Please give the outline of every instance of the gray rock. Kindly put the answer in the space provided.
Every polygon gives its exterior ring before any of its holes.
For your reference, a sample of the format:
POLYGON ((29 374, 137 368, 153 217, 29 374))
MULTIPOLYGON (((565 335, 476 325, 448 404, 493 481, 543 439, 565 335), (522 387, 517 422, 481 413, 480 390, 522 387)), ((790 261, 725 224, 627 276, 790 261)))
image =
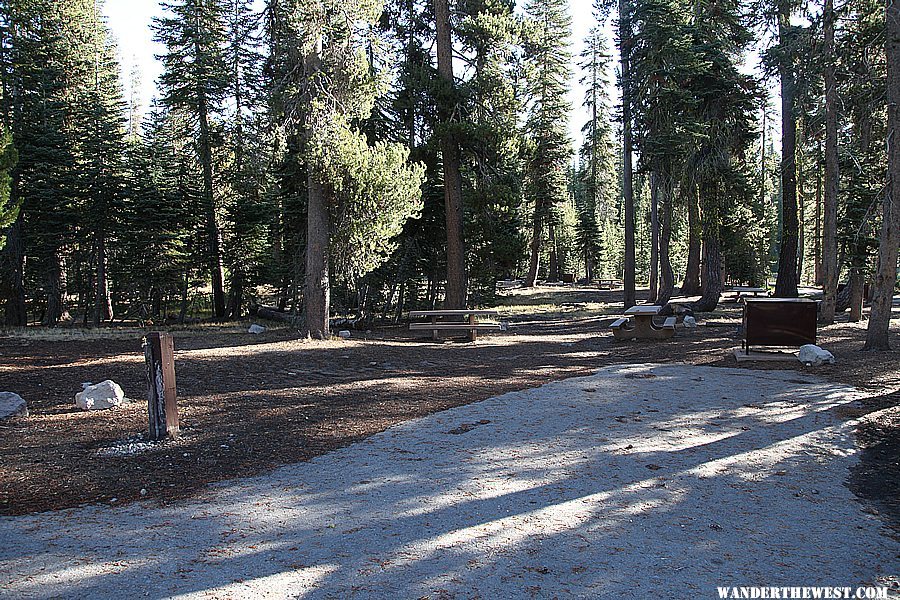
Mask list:
POLYGON ((798 355, 798 360, 808 366, 819 366, 823 364, 834 364, 835 358, 832 353, 813 344, 808 344, 800 347, 798 355))
POLYGON ((349 339, 351 336, 351 332, 348 330, 342 330, 338 332, 338 336, 343 339, 349 339))
POLYGON ((684 327, 689 328, 693 328, 697 327, 697 322, 693 316, 688 315, 684 317, 683 322, 684 327))
POLYGON ((255 334, 259 334, 263 333, 267 330, 266 327, 253 323, 248 329, 248 333, 255 334))
POLYGON ((124 402, 124 393, 121 387, 111 380, 107 380, 94 385, 84 384, 84 390, 75 395, 75 401, 76 407, 86 410, 100 410, 118 407, 124 402))
POLYGON ((17 394, 10 392, 0 392, 0 420, 21 416, 28 416, 29 412, 25 400, 17 394))

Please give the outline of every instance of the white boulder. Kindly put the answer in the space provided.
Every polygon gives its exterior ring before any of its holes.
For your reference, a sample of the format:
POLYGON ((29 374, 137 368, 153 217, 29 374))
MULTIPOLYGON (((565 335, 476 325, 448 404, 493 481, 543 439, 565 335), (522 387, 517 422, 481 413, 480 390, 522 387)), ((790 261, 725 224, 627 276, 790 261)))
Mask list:
POLYGON ((118 407, 124 402, 124 393, 121 387, 111 380, 107 380, 94 385, 88 384, 82 384, 84 387, 83 391, 76 394, 75 399, 76 407, 86 410, 100 410, 118 407))
POLYGON ((348 330, 341 330, 338 332, 338 336, 343 339, 349 339, 351 336, 351 332, 348 330))
POLYGON ((817 346, 812 344, 808 344, 800 347, 798 355, 798 360, 808 366, 819 366, 823 364, 832 364, 836 361, 832 353, 817 346))
POLYGON ((25 400, 17 394, 10 392, 0 392, 0 420, 13 417, 22 416, 28 416, 29 412, 25 400))
POLYGON ((259 334, 263 333, 267 330, 266 327, 253 323, 248 329, 248 333, 255 334, 259 334))
POLYGON ((693 316, 688 315, 684 317, 683 322, 684 327, 689 328, 693 328, 697 327, 697 322, 693 316))

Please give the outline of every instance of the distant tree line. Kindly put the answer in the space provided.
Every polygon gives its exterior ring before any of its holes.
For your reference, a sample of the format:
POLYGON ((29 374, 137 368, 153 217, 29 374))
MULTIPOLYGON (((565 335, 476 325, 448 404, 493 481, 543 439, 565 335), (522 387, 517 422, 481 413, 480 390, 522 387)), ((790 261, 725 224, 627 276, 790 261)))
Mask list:
POLYGON ((823 0, 814 4, 777 0, 596 0, 593 26, 578 57, 571 54, 571 17, 566 0, 528 0, 520 13, 511 0, 267 0, 260 9, 252 0, 170 0, 153 28, 164 49, 159 99, 149 108, 138 105, 139 73, 129 73, 132 92, 126 99, 114 42, 96 0, 7 0, 0 5, 0 231, 0 297, 5 325, 181 321, 192 318, 237 319, 261 303, 294 316, 310 336, 327 336, 332 316, 393 319, 413 307, 493 303, 498 280, 624 279, 626 305, 635 304, 637 284, 649 284, 651 301, 664 304, 677 292, 699 296, 695 310, 713 310, 727 281, 763 285, 774 275, 776 295, 796 296, 801 283, 824 285, 823 322, 848 309, 859 319, 866 280, 874 285, 869 347, 886 347, 891 298, 896 284, 898 230, 897 173, 898 39, 897 6, 864 0, 823 0), (567 92, 577 77, 585 88, 583 140, 578 148, 569 136, 567 92), (768 82, 778 82, 781 105, 779 148, 774 141, 768 82), (741 65, 749 58, 765 65, 762 81, 741 65), (612 18, 615 41, 602 33, 612 18))

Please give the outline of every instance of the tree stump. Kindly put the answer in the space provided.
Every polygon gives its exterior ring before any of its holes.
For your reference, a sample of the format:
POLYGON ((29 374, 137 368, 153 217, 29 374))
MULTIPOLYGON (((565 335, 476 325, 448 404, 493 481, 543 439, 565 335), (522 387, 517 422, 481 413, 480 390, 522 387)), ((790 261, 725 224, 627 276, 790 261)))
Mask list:
POLYGON ((177 437, 179 429, 174 361, 174 345, 172 336, 166 333, 152 332, 144 338, 144 349, 149 392, 148 398, 149 431, 151 440, 161 440, 168 436, 177 437))

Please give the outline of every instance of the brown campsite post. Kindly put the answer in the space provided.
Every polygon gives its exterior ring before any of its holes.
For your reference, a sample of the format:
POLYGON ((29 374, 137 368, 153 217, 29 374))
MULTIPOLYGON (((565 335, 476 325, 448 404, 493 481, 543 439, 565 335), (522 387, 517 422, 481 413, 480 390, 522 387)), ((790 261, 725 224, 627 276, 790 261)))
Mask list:
POLYGON ((168 436, 177 437, 179 430, 174 360, 174 345, 172 336, 166 333, 152 332, 143 339, 149 391, 148 398, 149 430, 151 440, 161 440, 168 436))

